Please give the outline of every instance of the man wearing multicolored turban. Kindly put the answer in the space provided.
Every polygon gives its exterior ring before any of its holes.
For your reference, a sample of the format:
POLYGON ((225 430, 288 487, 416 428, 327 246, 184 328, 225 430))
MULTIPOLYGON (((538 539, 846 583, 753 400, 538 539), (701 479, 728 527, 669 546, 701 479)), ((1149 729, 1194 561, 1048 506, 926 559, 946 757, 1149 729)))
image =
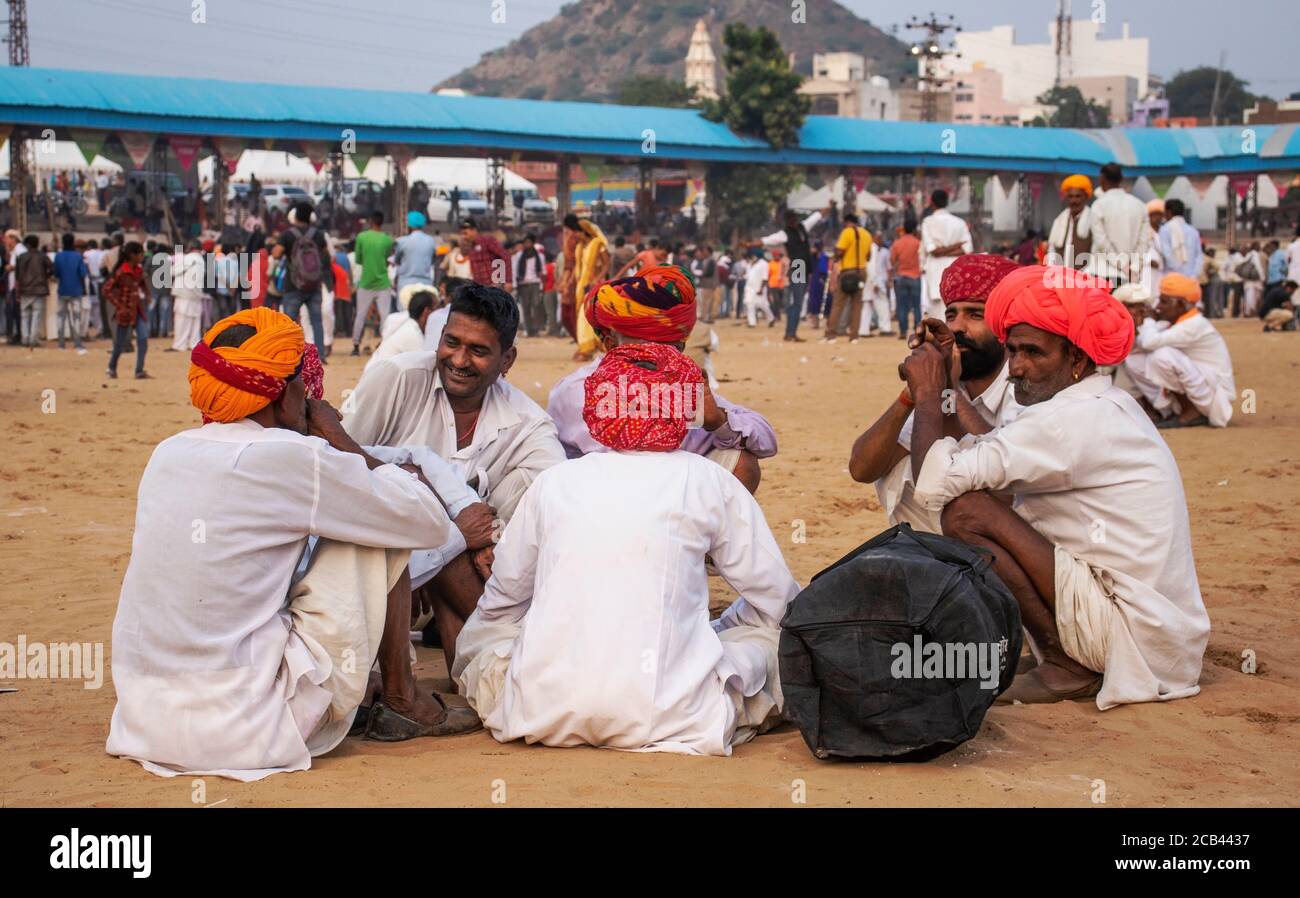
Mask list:
MULTIPOLYGON (((1005 348, 985 322, 985 301, 1001 279, 1018 267, 1014 261, 993 254, 967 254, 956 258, 943 273, 940 283, 946 322, 928 318, 912 333, 909 348, 931 340, 948 352, 953 368, 949 375, 953 410, 947 431, 956 436, 985 433, 1016 418, 1022 408, 1013 395, 1005 362, 1005 348)), ((909 454, 913 427, 911 397, 905 389, 854 444, 849 464, 850 475, 859 482, 873 483, 891 524, 907 523, 917 531, 941 533, 939 513, 916 502, 909 454)))
MULTIPOLYGON (((590 325, 604 352, 625 344, 659 343, 684 351, 696 319, 695 287, 689 273, 679 266, 647 266, 635 275, 593 285, 587 292, 579 312, 590 325)), ((689 429, 681 448, 705 456, 732 472, 753 493, 761 480, 760 459, 775 455, 777 448, 774 430, 762 415, 717 397, 705 382, 700 426, 689 429)), ((599 365, 594 361, 563 377, 550 393, 548 408, 568 457, 573 458, 608 449, 593 436, 582 416, 585 400, 584 383, 599 365)))
POLYGON ((1231 420, 1236 393, 1232 361, 1225 341, 1211 322, 1197 307, 1201 299, 1201 285, 1195 280, 1182 274, 1170 273, 1161 278, 1156 308, 1137 325, 1135 349, 1126 362, 1126 369, 1140 392, 1144 406, 1159 428, 1177 428, 1204 425, 1223 427, 1231 420))
POLYGON ((189 375, 192 401, 209 424, 174 435, 155 448, 140 482, 131 560, 122 587, 112 641, 117 700, 107 745, 108 753, 134 759, 159 775, 218 774, 246 781, 310 767, 312 757, 332 750, 355 725, 382 741, 465 731, 478 725, 470 711, 449 709, 434 695, 417 693, 408 655, 412 600, 407 565, 412 549, 449 538, 456 529, 434 492, 413 473, 368 454, 343 431, 337 411, 317 398, 320 372, 296 322, 263 306, 218 321, 195 349, 189 375), (377 659, 381 683, 371 684, 369 671, 377 659))
POLYGON ((1017 399, 1027 406, 1015 420, 973 440, 945 436, 944 390, 950 363, 942 347, 927 340, 901 366, 916 406, 911 452, 917 501, 942 513, 943 534, 990 551, 992 568, 1015 598, 1034 654, 999 701, 1028 703, 1093 698, 1102 710, 1122 704, 1175 699, 1195 694, 1210 627, 1198 586, 1181 475, 1167 444, 1135 400, 1096 368, 1122 362, 1134 339, 1132 319, 1105 284, 1064 268, 1032 266, 1011 272, 992 290, 985 308, 989 325, 1005 344, 1017 399))
POLYGON ((1049 234, 1049 262, 1073 268, 1091 270, 1092 233, 1092 213, 1090 204, 1093 194, 1093 184, 1086 175, 1076 174, 1064 179, 1061 186, 1061 194, 1066 206, 1054 221, 1049 234))
POLYGON ((588 745, 635 751, 662 751, 723 756, 779 721, 782 699, 778 665, 779 621, 799 589, 755 500, 731 473, 681 447, 705 386, 702 371, 673 344, 640 340, 613 345, 585 382, 583 416, 591 436, 605 448, 546 470, 529 488, 495 550, 493 573, 477 606, 460 631, 451 675, 494 739, 560 746, 588 745), (706 557, 741 597, 711 624, 706 557))

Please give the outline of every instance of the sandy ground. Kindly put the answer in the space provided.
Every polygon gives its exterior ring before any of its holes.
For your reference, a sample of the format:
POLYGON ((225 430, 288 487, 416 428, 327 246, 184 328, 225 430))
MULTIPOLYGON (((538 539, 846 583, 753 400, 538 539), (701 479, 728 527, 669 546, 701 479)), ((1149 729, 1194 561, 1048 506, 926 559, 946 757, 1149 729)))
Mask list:
MULTIPOLYGON (((70 680, 0 681, 18 692, 0 695, 0 805, 195 805, 383 805, 484 806, 503 796, 508 805, 766 805, 876 805, 1089 806, 1104 780, 1105 804, 1119 806, 1300 805, 1300 619, 1300 568, 1297 464, 1300 460, 1300 342, 1294 334, 1264 335, 1253 322, 1223 324, 1237 367, 1239 389, 1255 391, 1257 412, 1238 416, 1227 430, 1200 429, 1170 433, 1188 494, 1201 585, 1214 627, 1197 698, 1099 712, 1092 703, 994 708, 977 738, 933 761, 909 764, 818 762, 789 725, 738 749, 730 759, 498 744, 484 733, 388 746, 351 739, 308 771, 245 784, 209 777, 200 795, 189 778, 162 779, 103 752, 115 692, 108 677, 98 690, 70 680), (1241 654, 1249 648, 1259 660, 1255 675, 1241 673, 1241 654)), ((154 341, 148 357, 153 381, 131 380, 132 358, 122 359, 123 380, 104 378, 105 342, 81 357, 69 350, 0 348, 0 516, 3 599, 0 603, 0 642, 103 641, 107 658, 117 594, 129 557, 138 478, 156 442, 198 422, 186 399, 185 358, 154 341), (49 395, 56 403, 52 415, 41 410, 49 395)), ((846 467, 850 443, 898 391, 899 341, 872 338, 855 345, 784 344, 766 328, 751 331, 729 322, 718 325, 724 351, 716 358, 724 397, 765 411, 781 436, 781 454, 766 462, 759 499, 800 583, 886 526, 872 488, 851 482, 846 467), (791 540, 799 519, 807 525, 806 543, 791 540)), ((568 347, 560 340, 527 340, 510 379, 542 403, 553 381, 570 368, 568 347)), ((360 375, 360 360, 340 357, 327 370, 327 397, 336 402, 360 375)), ((419 670, 426 685, 446 687, 440 652, 421 648, 419 670)))

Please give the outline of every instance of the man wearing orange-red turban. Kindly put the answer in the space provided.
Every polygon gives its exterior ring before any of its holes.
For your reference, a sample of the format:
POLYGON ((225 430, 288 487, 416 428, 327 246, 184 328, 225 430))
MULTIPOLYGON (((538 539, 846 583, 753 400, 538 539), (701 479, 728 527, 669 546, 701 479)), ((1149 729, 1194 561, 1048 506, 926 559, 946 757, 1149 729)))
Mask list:
POLYGON ((113 643, 116 696, 107 750, 163 775, 214 773, 245 781, 310 767, 312 758, 331 750, 358 724, 371 738, 387 741, 465 731, 479 725, 473 712, 449 710, 437 697, 417 692, 408 657, 412 597, 407 566, 413 549, 447 540, 457 530, 437 496, 415 474, 366 453, 343 429, 337 412, 321 400, 311 400, 302 329, 284 315, 263 306, 218 321, 195 351, 189 376, 192 400, 210 423, 176 434, 154 449, 139 485, 133 551, 119 599, 113 643), (377 660, 382 686, 374 696, 368 674, 377 660), (308 558, 305 575, 294 577, 303 559, 308 558))
MULTIPOLYGON (((600 348, 607 352, 621 345, 644 343, 664 344, 683 352, 696 320, 695 288, 689 272, 679 266, 657 265, 642 269, 635 275, 593 285, 587 292, 580 311, 600 339, 600 348)), ((704 383, 701 426, 687 430, 681 448, 709 458, 734 474, 753 493, 761 480, 759 460, 776 454, 776 432, 762 415, 716 396, 704 383)), ((583 416, 585 402, 584 381, 597 370, 598 361, 585 365, 559 381, 550 394, 547 408, 569 458, 609 449, 594 437, 583 416)))
POLYGON ((941 345, 930 340, 917 347, 901 368, 915 405, 911 452, 917 502, 941 513, 943 534, 991 552, 993 569, 1016 600, 1038 664, 1019 675, 998 701, 1030 703, 1093 698, 1102 711, 1120 704, 1174 699, 1195 694, 1210 627, 1197 582, 1181 476, 1170 449, 1137 402, 1097 368, 1123 361, 1134 340, 1133 319, 1102 283, 1067 269, 1032 266, 1009 273, 991 292, 985 310, 989 325, 1008 348, 1008 372, 1024 409, 1016 419, 972 440, 945 437, 945 391, 950 364, 941 345))

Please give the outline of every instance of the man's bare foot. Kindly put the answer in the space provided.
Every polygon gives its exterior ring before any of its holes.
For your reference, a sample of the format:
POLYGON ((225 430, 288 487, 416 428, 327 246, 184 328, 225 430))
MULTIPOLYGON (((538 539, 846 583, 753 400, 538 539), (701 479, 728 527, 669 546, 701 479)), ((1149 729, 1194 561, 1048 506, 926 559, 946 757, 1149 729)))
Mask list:
POLYGON ((387 695, 383 697, 384 704, 394 711, 418 723, 431 726, 443 723, 446 719, 448 712, 446 707, 430 693, 415 691, 410 697, 387 695))
POLYGON ((1079 665, 1072 663, 1068 668, 1057 663, 1045 660, 1035 667, 1039 678, 1045 686, 1055 692, 1068 693, 1090 685, 1097 678, 1098 674, 1079 665))

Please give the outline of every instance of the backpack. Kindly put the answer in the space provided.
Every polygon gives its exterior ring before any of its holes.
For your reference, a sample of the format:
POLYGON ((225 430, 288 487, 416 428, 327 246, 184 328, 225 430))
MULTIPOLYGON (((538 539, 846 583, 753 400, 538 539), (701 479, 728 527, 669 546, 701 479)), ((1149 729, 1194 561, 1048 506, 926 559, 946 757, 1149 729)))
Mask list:
POLYGON ((781 623, 779 662, 785 716, 798 727, 814 756, 893 759, 934 757, 975 736, 993 699, 1011 685, 1023 641, 1018 603, 990 567, 990 557, 970 545, 938 535, 916 532, 904 523, 880 534, 818 574, 790 603, 781 623))
POLYGON ((1247 258, 1236 267, 1236 274, 1245 281, 1256 281, 1261 280, 1260 272, 1254 263, 1253 259, 1247 258))
POLYGON ((305 234, 300 234, 294 242, 289 263, 288 280, 296 291, 306 293, 320 288, 324 276, 324 264, 320 247, 314 242, 315 228, 309 228, 305 234))

